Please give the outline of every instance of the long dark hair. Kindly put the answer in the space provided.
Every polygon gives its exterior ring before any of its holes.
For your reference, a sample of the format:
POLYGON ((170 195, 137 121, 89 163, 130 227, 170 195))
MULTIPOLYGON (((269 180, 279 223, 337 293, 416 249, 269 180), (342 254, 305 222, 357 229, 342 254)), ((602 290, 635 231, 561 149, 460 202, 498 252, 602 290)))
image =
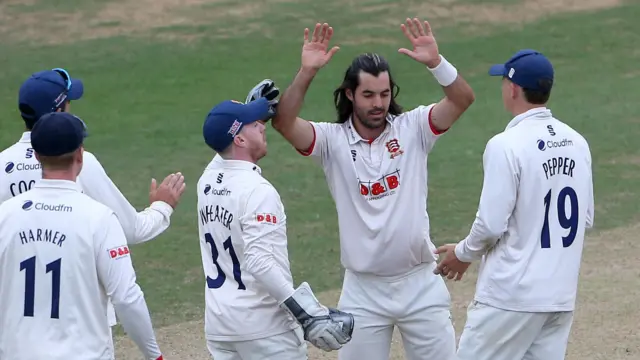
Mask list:
POLYGON ((353 104, 346 95, 346 90, 349 89, 355 97, 355 91, 359 84, 359 73, 362 71, 377 77, 382 72, 388 72, 390 81, 391 95, 391 100, 388 113, 394 115, 398 115, 402 113, 402 108, 395 100, 400 90, 393 79, 388 62, 380 55, 373 53, 365 53, 356 57, 346 71, 343 82, 334 92, 334 102, 338 117, 335 123, 345 123, 353 113, 353 104))

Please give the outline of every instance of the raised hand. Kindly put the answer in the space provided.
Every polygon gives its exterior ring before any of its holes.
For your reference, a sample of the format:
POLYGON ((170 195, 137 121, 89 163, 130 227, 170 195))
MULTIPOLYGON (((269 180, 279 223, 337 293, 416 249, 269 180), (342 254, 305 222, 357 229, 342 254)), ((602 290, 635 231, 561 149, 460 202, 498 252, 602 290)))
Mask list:
POLYGON ((158 187, 156 180, 153 178, 150 186, 149 197, 150 203, 157 201, 164 201, 175 209, 179 202, 181 197, 185 190, 186 186, 184 182, 184 176, 180 172, 171 174, 166 177, 158 187))
POLYGON ((304 36, 304 43, 302 49, 302 53, 301 57, 302 67, 307 69, 318 70, 328 63, 334 54, 340 49, 337 45, 328 50, 330 41, 333 34, 333 28, 326 23, 322 24, 318 23, 315 26, 311 39, 309 39, 309 29, 305 27, 304 36))
POLYGON ((440 58, 437 44, 432 32, 430 25, 427 21, 422 22, 417 18, 411 19, 407 18, 405 24, 401 24, 401 28, 406 37, 409 39, 413 47, 413 51, 405 48, 400 48, 397 52, 404 54, 421 63, 431 68, 435 68, 440 62, 440 58))

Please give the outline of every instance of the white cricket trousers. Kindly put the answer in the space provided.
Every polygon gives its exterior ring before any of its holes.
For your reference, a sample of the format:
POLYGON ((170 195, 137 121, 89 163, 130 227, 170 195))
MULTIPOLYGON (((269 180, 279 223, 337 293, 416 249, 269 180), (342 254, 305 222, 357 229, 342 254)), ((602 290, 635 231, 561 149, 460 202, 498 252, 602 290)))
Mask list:
POLYGON ((509 311, 500 309, 474 301, 468 307, 466 324, 460 339, 457 356, 459 360, 564 360, 573 319, 573 312, 538 313, 509 311))
POLYGON ((354 314, 355 326, 351 341, 343 346, 338 355, 338 360, 388 360, 394 327, 397 326, 402 337, 406 360, 455 360, 455 334, 450 313, 451 298, 445 283, 441 276, 433 274, 435 263, 418 265, 409 272, 400 276, 386 277, 360 274, 346 270, 338 309, 354 314))
POLYGON ((259 339, 244 341, 219 341, 207 340, 207 347, 214 360, 307 360, 307 346, 302 328, 297 326, 297 328, 281 334, 259 339))

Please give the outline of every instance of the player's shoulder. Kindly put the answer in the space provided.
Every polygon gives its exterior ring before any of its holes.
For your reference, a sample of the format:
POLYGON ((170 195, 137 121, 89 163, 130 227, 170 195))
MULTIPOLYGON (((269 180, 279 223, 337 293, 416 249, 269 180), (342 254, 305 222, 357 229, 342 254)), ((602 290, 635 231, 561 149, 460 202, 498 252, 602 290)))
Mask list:
POLYGON ((84 170, 86 166, 87 168, 92 169, 98 167, 102 168, 102 166, 96 155, 91 152, 85 150, 84 152, 83 150, 83 162, 84 162, 83 166, 83 170, 84 170))
POLYGON ((348 122, 339 122, 319 121, 307 120, 314 128, 315 132, 319 130, 328 135, 336 134, 337 133, 344 132, 346 128, 348 122))
MULTIPOLYGON (((30 148, 30 144, 26 143, 17 142, 6 148, 0 152, 0 159, 7 161, 16 156, 21 156, 23 157, 27 155, 26 150, 30 148)), ((35 156, 34 157, 35 160, 35 156)))
POLYGON ((508 151, 514 148, 519 143, 519 139, 518 135, 514 132, 510 131, 505 131, 496 134, 489 138, 489 139, 486 143, 485 149, 488 151, 508 151))
POLYGON ((411 120, 424 119, 429 116, 429 115, 436 103, 431 103, 429 104, 421 104, 414 107, 408 110, 403 111, 396 115, 391 115, 394 124, 405 124, 411 121, 411 120))

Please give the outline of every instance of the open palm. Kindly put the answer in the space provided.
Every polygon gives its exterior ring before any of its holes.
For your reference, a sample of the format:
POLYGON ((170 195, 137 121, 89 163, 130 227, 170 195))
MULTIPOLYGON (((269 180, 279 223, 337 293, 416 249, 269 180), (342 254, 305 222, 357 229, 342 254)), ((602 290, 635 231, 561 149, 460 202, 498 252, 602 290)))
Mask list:
POLYGON ((407 18, 405 24, 401 24, 401 28, 406 37, 409 39, 412 45, 413 49, 411 50, 404 48, 399 49, 398 51, 412 58, 417 61, 426 65, 432 68, 438 65, 440 60, 438 48, 436 41, 429 24, 426 20, 423 24, 418 18, 411 19, 407 18))
POLYGON ((334 54, 339 50, 339 46, 334 46, 329 51, 329 43, 333 34, 333 28, 326 23, 322 24, 317 23, 314 29, 311 39, 309 39, 309 29, 305 27, 304 38, 304 43, 302 49, 302 54, 301 59, 302 63, 302 67, 317 70, 321 68, 328 63, 334 54))

